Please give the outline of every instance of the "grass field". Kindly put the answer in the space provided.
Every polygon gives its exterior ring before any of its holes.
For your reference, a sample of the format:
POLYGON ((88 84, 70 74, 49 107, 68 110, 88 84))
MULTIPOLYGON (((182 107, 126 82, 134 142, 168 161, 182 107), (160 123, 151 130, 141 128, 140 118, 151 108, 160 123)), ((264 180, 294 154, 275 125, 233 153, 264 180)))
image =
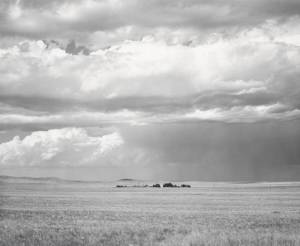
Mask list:
POLYGON ((300 245, 300 183, 268 183, 246 184, 214 183, 203 183, 191 182, 192 188, 115 188, 116 183, 101 183, 67 182, 59 180, 45 179, 21 179, 1 178, 0 185, 0 245, 129 245, 163 245, 167 246, 188 245, 300 245))

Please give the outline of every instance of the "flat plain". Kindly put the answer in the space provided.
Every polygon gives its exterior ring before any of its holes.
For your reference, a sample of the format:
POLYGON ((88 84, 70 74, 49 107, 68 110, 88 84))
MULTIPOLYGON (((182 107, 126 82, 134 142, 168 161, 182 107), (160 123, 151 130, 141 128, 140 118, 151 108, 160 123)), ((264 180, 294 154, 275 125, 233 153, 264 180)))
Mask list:
POLYGON ((293 246, 300 245, 300 182, 264 183, 222 183, 184 182, 190 184, 193 188, 166 188, 136 187, 116 188, 116 182, 72 182, 55 179, 34 179, 1 177, 0 184, 0 245, 148 245, 161 245, 168 246, 191 245, 284 245, 293 246))

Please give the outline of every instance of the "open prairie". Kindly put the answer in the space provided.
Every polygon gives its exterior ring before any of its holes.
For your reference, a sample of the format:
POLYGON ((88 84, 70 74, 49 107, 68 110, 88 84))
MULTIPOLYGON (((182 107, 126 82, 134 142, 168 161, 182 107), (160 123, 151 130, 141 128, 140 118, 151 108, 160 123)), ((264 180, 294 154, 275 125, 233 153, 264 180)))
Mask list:
POLYGON ((137 188, 133 187, 115 188, 117 183, 85 182, 71 182, 53 179, 17 179, 2 177, 0 185, 0 245, 166 245, 170 246, 185 245, 300 245, 300 183, 257 183, 249 184, 188 182, 193 188, 137 188))

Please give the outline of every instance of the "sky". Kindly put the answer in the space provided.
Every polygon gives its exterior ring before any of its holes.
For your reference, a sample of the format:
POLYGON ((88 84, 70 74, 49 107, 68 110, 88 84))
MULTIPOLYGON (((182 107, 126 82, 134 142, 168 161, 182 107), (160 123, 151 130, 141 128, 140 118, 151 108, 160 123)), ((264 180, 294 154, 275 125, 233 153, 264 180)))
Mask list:
POLYGON ((300 180, 300 0, 234 0, 230 1, 216 0, 22 0, 2 0, 0 7, 0 175, 43 177, 50 176, 71 179, 94 180, 113 180, 123 178, 158 180, 238 181, 244 182, 300 180))

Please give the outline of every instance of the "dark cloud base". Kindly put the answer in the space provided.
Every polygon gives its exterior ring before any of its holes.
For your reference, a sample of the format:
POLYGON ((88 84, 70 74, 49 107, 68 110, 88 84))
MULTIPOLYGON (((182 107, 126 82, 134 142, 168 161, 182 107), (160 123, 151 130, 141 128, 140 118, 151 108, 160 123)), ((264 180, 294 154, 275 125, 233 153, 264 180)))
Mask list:
POLYGON ((283 22, 287 19, 294 16, 299 16, 300 10, 300 3, 296 0, 283 1, 279 0, 259 0, 245 1, 235 0, 230 2, 217 0, 208 1, 160 0, 143 1, 131 0, 125 2, 116 0, 115 5, 108 1, 89 1, 87 5, 85 1, 21 1, 18 6, 25 12, 25 17, 21 16, 21 20, 19 22, 14 19, 9 18, 10 8, 17 2, 12 0, 7 0, 2 2, 0 6, 2 10, 0 29, 1 34, 11 36, 18 35, 28 37, 42 38, 53 37, 65 37, 71 39, 76 36, 98 31, 109 31, 128 26, 135 26, 144 29, 150 28, 165 27, 170 29, 187 28, 194 28, 203 31, 214 31, 223 32, 233 29, 241 29, 248 28, 262 24, 267 20, 275 20, 279 22, 283 22), (72 21, 56 13, 65 11, 59 8, 70 6, 75 9, 75 13, 72 17, 72 21), (22 24, 28 20, 32 20, 36 21, 35 25, 27 26, 22 24), (48 13, 40 10, 45 9, 50 10, 48 13))

